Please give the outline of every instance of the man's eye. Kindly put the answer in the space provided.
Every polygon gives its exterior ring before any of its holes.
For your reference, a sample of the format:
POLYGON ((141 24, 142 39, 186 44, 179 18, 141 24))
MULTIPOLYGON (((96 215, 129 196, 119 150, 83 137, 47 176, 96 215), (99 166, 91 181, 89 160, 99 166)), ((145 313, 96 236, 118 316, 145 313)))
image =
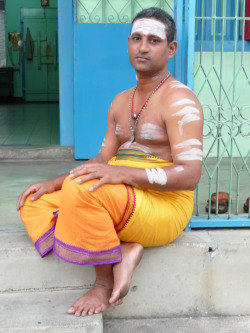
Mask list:
POLYGON ((133 39, 135 41, 139 41, 140 39, 140 37, 136 36, 134 36, 133 39))
POLYGON ((154 38, 150 40, 152 44, 153 43, 158 43, 159 41, 160 40, 154 38))

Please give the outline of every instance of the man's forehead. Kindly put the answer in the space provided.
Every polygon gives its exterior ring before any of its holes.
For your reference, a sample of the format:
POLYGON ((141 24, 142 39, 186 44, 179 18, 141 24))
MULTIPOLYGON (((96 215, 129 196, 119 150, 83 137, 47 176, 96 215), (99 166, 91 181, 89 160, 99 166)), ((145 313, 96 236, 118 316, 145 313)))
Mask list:
POLYGON ((131 35, 135 33, 141 33, 145 35, 150 35, 157 36, 164 40, 165 38, 166 40, 166 32, 165 25, 161 22, 152 18, 142 18, 134 21, 131 31, 131 35))

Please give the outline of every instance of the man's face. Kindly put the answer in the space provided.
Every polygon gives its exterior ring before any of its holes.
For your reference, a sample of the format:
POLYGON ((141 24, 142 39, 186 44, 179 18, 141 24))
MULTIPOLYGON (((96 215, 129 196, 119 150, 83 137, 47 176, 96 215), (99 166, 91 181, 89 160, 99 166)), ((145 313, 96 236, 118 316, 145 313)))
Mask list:
POLYGON ((135 21, 132 27, 131 34, 128 39, 128 48, 129 60, 131 64, 137 72, 141 72, 153 74, 165 69, 168 63, 168 59, 172 57, 169 51, 169 47, 171 43, 168 45, 167 38, 165 29, 165 25, 161 22, 152 18, 146 18, 144 19, 139 19, 135 21))

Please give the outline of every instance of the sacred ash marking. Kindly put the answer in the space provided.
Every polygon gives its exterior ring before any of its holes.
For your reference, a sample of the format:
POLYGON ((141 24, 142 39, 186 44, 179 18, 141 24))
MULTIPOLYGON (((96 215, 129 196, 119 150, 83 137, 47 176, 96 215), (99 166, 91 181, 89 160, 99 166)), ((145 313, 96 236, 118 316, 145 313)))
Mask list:
POLYGON ((102 143, 101 147, 105 147, 106 143, 105 144, 106 139, 105 137, 102 143))
POLYGON ((194 105, 196 104, 195 101, 194 101, 190 99, 184 98, 186 99, 182 99, 173 103, 170 105, 171 107, 184 105, 188 104, 192 104, 194 105))
POLYGON ((173 117, 180 116, 178 117, 183 116, 181 120, 178 121, 180 135, 181 134, 182 136, 183 132, 183 126, 188 123, 195 121, 200 120, 200 116, 198 116, 198 114, 200 115, 200 111, 196 108, 189 106, 187 106, 172 115, 173 117))
POLYGON ((118 135, 124 135, 124 127, 121 125, 117 124, 115 130, 115 134, 118 135))
POLYGON ((143 19, 139 19, 134 22, 132 27, 131 34, 132 35, 136 33, 142 33, 145 35, 153 35, 158 37, 162 39, 162 40, 166 39, 166 31, 165 26, 163 23, 153 19, 145 18, 141 18, 143 19))
POLYGON ((120 149, 132 149, 139 150, 145 153, 150 154, 151 154, 151 150, 147 148, 147 147, 136 142, 131 143, 131 141, 128 141, 124 143, 120 146, 119 150, 120 149))
POLYGON ((193 148, 187 151, 182 152, 176 155, 176 158, 180 160, 201 160, 202 162, 202 155, 203 157, 202 150, 197 148, 193 148))
POLYGON ((197 139, 189 139, 187 140, 182 142, 174 146, 174 148, 179 149, 184 148, 186 146, 200 146, 202 145, 201 141, 200 141, 197 139))
POLYGON ((154 184, 155 183, 161 185, 165 185, 167 182, 167 176, 165 172, 162 168, 154 168, 150 169, 146 168, 146 173, 150 184, 154 184))
POLYGON ((140 128, 139 135, 142 139, 151 140, 151 141, 154 140, 161 139, 163 134, 165 133, 163 129, 159 126, 151 123, 144 123, 140 128))
POLYGON ((173 169, 173 170, 177 172, 181 172, 184 171, 184 167, 180 166, 178 166, 173 169))
POLYGON ((169 87, 172 88, 181 88, 191 90, 189 87, 179 82, 175 81, 174 81, 170 83, 169 87))

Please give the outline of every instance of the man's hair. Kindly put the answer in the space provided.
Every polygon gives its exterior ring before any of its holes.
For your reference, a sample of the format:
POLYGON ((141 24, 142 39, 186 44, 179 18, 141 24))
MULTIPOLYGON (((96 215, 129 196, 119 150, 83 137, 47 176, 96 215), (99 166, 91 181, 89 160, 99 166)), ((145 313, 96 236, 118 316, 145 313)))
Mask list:
POLYGON ((159 8, 154 7, 150 7, 139 12, 134 18, 132 22, 131 27, 136 20, 142 18, 154 18, 159 21, 165 24, 166 30, 167 39, 168 43, 172 42, 174 40, 174 36, 176 32, 176 26, 174 20, 168 13, 163 10, 159 8))

